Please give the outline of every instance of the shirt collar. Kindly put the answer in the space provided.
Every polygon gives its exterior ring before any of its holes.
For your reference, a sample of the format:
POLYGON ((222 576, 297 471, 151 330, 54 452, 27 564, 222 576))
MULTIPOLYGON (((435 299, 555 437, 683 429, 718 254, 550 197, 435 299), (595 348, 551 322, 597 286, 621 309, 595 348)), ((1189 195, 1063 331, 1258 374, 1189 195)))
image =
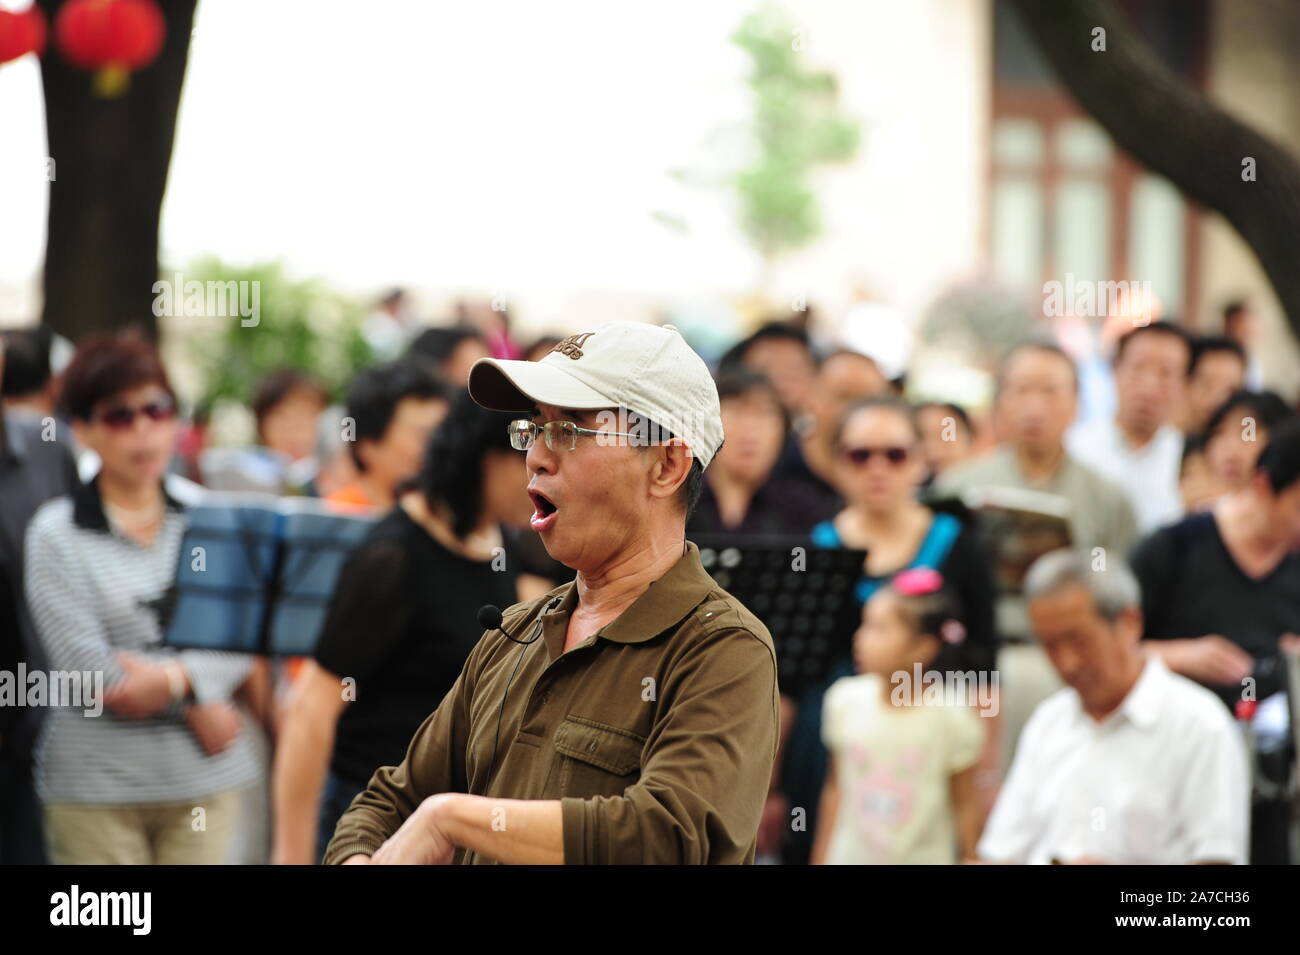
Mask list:
POLYGON ((998 451, 1001 455, 1005 466, 1010 473, 1019 477, 1022 482, 1028 489, 1037 490, 1054 488, 1058 486, 1072 462, 1068 451, 1064 451, 1061 458, 1053 472, 1047 478, 1040 481, 1031 481, 1024 471, 1013 446, 1008 442, 999 446, 998 451))
POLYGON ((1133 723, 1141 729, 1151 729, 1157 723, 1161 710, 1161 691, 1169 671, 1158 657, 1149 654, 1138 678, 1121 705, 1120 710, 1133 723))
MULTIPOLYGON (((110 529, 103 505, 99 485, 99 474, 97 473, 92 479, 75 487, 71 493, 74 524, 84 529, 109 533, 110 529)), ((178 512, 184 509, 183 505, 168 493, 165 480, 161 486, 166 508, 178 512)))
MULTIPOLYGON (((625 611, 598 632, 599 636, 614 642, 627 644, 644 642, 679 624, 718 585, 705 570, 700 560, 698 547, 694 542, 686 541, 686 553, 660 578, 652 582, 647 590, 625 611)), ((561 611, 571 610, 577 601, 577 590, 575 582, 561 607, 561 611)))
POLYGON ((1098 723, 1083 708, 1081 699, 1076 691, 1074 698, 1077 719, 1096 729, 1103 729, 1112 725, 1121 717, 1143 731, 1155 727, 1161 712, 1161 698, 1166 679, 1170 672, 1163 662, 1155 655, 1148 655, 1139 676, 1118 708, 1098 723))

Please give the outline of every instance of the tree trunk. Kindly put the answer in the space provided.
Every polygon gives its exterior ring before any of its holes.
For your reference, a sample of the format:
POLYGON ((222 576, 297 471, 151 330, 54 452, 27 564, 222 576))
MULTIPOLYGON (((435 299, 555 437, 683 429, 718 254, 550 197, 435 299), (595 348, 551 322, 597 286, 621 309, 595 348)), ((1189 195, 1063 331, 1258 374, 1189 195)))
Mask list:
POLYGON ((1285 148, 1219 109, 1167 69, 1110 0, 1009 0, 1066 87, 1122 148, 1147 167, 1164 176, 1191 199, 1222 214, 1254 251, 1276 292, 1294 335, 1300 339, 1300 257, 1300 163, 1285 148), (1105 28, 1106 51, 1093 52, 1093 30, 1105 28), (1254 159, 1254 181, 1243 180, 1244 159, 1254 159))
MULTIPOLYGON (((53 41, 41 62, 49 153, 54 162, 54 178, 50 186, 44 280, 44 323, 75 341, 92 332, 135 327, 151 338, 157 338, 152 286, 157 279, 159 218, 172 150, 176 119, 197 0, 171 0, 163 5, 167 34, 159 59, 130 78, 130 86, 116 99, 103 99, 92 93, 92 74, 68 66, 53 41)), ((37 0, 52 24, 60 2, 37 0)))

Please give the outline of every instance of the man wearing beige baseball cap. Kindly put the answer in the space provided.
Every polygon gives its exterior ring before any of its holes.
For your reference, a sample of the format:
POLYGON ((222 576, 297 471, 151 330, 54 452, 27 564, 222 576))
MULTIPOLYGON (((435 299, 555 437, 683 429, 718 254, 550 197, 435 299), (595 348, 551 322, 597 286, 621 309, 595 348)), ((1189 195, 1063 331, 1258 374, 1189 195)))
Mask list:
POLYGON ((767 628, 703 570, 696 545, 685 539, 685 523, 708 464, 724 441, 717 392, 706 365, 672 326, 614 321, 563 340, 538 362, 480 359, 469 373, 469 393, 483 406, 520 415, 509 425, 513 447, 525 452, 534 526, 550 555, 576 571, 576 579, 533 601, 479 614, 486 630, 452 689, 416 734, 401 766, 380 768, 339 822, 324 862, 511 863, 751 863, 777 746, 779 707, 774 647, 767 628))

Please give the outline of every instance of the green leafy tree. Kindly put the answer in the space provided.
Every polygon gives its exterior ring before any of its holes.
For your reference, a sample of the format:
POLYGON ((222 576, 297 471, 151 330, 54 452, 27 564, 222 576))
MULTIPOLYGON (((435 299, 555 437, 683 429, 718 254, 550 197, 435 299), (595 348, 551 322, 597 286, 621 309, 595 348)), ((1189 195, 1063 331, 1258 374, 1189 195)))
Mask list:
POLYGON ((748 81, 755 103, 752 131, 755 151, 748 163, 729 178, 739 201, 740 224, 747 238, 762 257, 767 272, 781 253, 805 246, 821 233, 821 218, 811 176, 818 165, 851 160, 859 145, 859 124, 838 113, 838 86, 833 73, 809 69, 801 63, 802 35, 775 7, 764 7, 745 18, 731 39, 753 59, 748 81))
POLYGON ((279 263, 258 264, 247 268, 232 268, 211 257, 194 263, 185 272, 186 280, 257 283, 260 311, 256 325, 245 325, 238 319, 220 319, 222 326, 195 333, 190 344, 195 362, 204 376, 203 405, 224 401, 248 404, 258 380, 273 370, 288 367, 313 375, 338 399, 355 373, 372 360, 371 350, 361 334, 362 307, 358 302, 329 288, 317 280, 290 280, 279 263))

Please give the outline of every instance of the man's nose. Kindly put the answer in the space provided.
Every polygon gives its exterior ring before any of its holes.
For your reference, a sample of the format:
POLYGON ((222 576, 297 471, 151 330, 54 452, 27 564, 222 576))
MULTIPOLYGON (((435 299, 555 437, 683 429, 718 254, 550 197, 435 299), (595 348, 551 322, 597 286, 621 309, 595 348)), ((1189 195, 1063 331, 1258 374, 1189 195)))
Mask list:
POLYGON ((557 453, 548 448, 544 435, 539 433, 535 441, 526 453, 526 467, 530 474, 543 472, 554 473, 558 464, 557 453))

